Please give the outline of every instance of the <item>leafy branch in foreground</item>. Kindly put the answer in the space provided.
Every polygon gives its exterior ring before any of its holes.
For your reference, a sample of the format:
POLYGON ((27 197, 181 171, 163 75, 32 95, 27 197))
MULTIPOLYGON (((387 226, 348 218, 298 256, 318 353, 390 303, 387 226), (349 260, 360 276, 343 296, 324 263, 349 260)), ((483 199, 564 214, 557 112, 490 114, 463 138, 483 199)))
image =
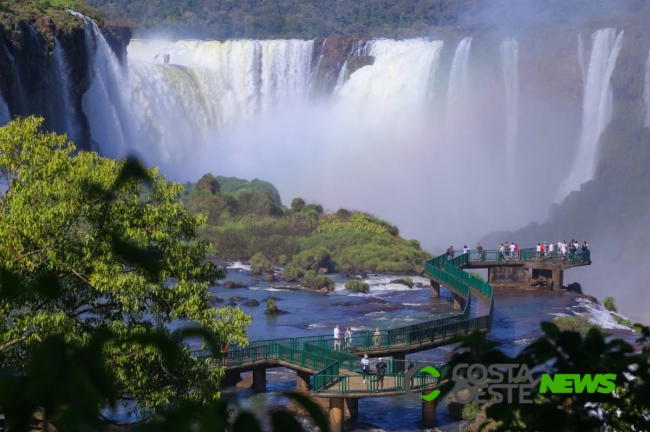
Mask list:
MULTIPOLYGON (((606 338, 599 329, 593 328, 584 336, 574 331, 560 331, 554 323, 544 322, 542 328, 544 335, 513 357, 498 349, 498 343, 487 340, 485 334, 477 333, 456 339, 462 343, 451 360, 451 365, 480 363, 486 366, 497 364, 524 364, 529 367, 535 380, 539 380, 542 374, 575 374, 579 375, 616 374, 616 389, 613 393, 585 392, 565 393, 539 392, 539 385, 534 388, 531 397, 536 403, 526 405, 503 403, 489 404, 486 411, 488 420, 481 426, 492 431, 589 431, 607 430, 621 431, 650 429, 650 331, 648 327, 638 326, 642 331, 637 342, 641 348, 637 349, 621 339, 606 338)), ((518 391, 513 389, 513 400, 518 400, 518 391)))

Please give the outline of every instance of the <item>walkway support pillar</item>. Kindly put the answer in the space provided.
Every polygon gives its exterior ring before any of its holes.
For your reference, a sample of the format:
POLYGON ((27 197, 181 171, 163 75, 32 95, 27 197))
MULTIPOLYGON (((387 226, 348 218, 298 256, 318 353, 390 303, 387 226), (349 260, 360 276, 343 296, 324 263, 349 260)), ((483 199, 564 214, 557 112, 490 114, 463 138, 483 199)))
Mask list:
MULTIPOLYGON (((437 423, 436 412, 436 403, 435 399, 431 401, 422 401, 422 422, 423 426, 428 428, 431 427, 436 427, 437 423)), ((426 390, 422 393, 426 395, 430 393, 434 390, 426 390)))
POLYGON ((561 270, 558 265, 558 268, 557 268, 552 271, 553 289, 556 290, 561 290, 563 285, 563 270, 561 270))
POLYGON ((330 424, 330 428, 331 432, 343 432, 344 410, 344 398, 330 398, 329 420, 330 424))
POLYGON ((440 284, 432 280, 431 279, 430 294, 432 298, 439 298, 440 296, 440 284))
POLYGON ((359 398, 345 398, 345 410, 344 414, 349 417, 355 420, 358 416, 358 406, 359 398))
POLYGON ((266 391, 266 368, 260 367, 253 370, 253 383, 252 387, 253 391, 257 393, 261 393, 266 391))
POLYGON ((463 297, 455 293, 453 295, 453 309, 456 310, 462 310, 463 306, 463 297))
POLYGON ((299 391, 304 391, 306 392, 310 390, 310 380, 311 376, 312 375, 307 372, 301 371, 297 371, 296 385, 296 389, 299 391))

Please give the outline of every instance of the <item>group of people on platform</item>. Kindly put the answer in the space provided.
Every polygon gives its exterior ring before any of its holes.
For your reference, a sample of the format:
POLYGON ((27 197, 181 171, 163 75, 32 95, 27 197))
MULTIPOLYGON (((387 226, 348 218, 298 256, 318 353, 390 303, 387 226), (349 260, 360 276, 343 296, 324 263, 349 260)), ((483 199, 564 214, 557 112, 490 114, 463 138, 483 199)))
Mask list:
POLYGON ((572 239, 568 244, 565 240, 559 240, 556 247, 552 242, 548 244, 545 242, 537 244, 536 249, 537 255, 540 260, 543 260, 549 257, 561 256, 564 260, 571 255, 576 256, 579 252, 584 253, 589 252, 589 246, 586 240, 581 246, 577 240, 572 239))
MULTIPOLYGON (((538 243, 536 247, 536 256, 540 261, 550 257, 561 257, 565 259, 571 255, 575 256, 580 252, 582 253, 589 252, 589 246, 586 240, 581 246, 577 240, 572 239, 568 244, 565 240, 558 241, 556 245, 552 243, 547 244, 546 242, 538 243)), ((502 260, 506 261, 511 260, 520 260, 520 250, 518 244, 506 242, 500 244, 499 252, 502 260)), ((484 247, 477 242, 475 260, 479 261, 484 259, 484 247)), ((451 245, 446 251, 447 261, 455 259, 455 249, 451 245)), ((466 245, 464 245, 462 254, 468 254, 472 253, 466 245)))
MULTIPOLYGON (((352 349, 353 334, 351 329, 352 328, 348 327, 343 334, 343 346, 341 343, 341 331, 338 324, 334 329, 334 350, 341 350, 348 351, 352 349)), ((381 342, 381 330, 377 327, 373 335, 373 343, 375 347, 379 346, 381 342)))

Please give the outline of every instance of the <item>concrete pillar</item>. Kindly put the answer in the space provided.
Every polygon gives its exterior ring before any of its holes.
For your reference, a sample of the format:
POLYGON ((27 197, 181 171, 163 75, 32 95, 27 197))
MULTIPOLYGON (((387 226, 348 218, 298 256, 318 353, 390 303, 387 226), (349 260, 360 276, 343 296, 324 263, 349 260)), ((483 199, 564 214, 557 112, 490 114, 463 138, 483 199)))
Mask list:
POLYGON ((309 391, 310 389, 310 380, 311 376, 312 375, 307 372, 301 371, 297 371, 296 385, 296 389, 300 391, 309 391))
MULTIPOLYGON (((432 427, 436 427, 437 423, 436 412, 436 403, 435 399, 432 401, 422 401, 422 420, 423 426, 428 428, 432 427)), ((422 393, 426 395, 430 393, 434 390, 426 390, 422 393)))
POLYGON ((355 419, 358 417, 358 405, 359 399, 357 398, 345 398, 345 413, 344 411, 345 416, 355 419))
POLYGON ((344 398, 330 398, 329 420, 330 424, 330 428, 331 432, 343 432, 344 408, 344 398))
POLYGON ((440 296, 440 284, 434 281, 431 281, 430 292, 431 297, 434 298, 439 298, 440 296))
POLYGON ((229 371, 228 370, 225 372, 225 376, 224 378, 221 382, 221 386, 226 387, 231 387, 237 385, 241 380, 242 382, 241 376, 239 372, 229 371))
POLYGON ((463 297, 455 293, 453 295, 453 309, 458 310, 462 310, 463 306, 463 297))
POLYGON ((252 388, 254 392, 259 393, 266 391, 266 368, 261 367, 253 370, 253 383, 252 388))
POLYGON ((553 287, 554 290, 558 290, 562 289, 563 283, 563 269, 562 271, 558 265, 558 268, 557 268, 552 271, 553 287))
POLYGON ((405 370, 405 354, 393 354, 394 366, 395 366, 394 371, 396 373, 404 372, 405 370))

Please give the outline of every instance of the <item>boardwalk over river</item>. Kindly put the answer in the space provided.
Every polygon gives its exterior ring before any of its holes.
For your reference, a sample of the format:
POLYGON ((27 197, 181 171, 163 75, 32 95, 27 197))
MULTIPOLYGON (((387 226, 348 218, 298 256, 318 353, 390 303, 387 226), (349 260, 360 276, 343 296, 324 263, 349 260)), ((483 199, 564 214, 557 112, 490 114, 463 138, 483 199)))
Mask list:
MULTIPOLYGON (((362 398, 404 395, 404 383, 405 355, 446 345, 453 336, 477 331, 490 332, 494 306, 492 285, 462 270, 465 268, 488 268, 492 281, 503 273, 518 281, 521 272, 530 269, 540 277, 562 278, 560 273, 571 267, 591 264, 588 252, 562 259, 556 256, 542 257, 531 249, 520 251, 516 260, 504 256, 498 251, 485 251, 480 255, 476 250, 449 260, 445 254, 426 262, 423 274, 431 280, 431 296, 439 296, 441 286, 452 291, 457 314, 443 318, 437 318, 411 325, 355 334, 352 346, 346 350, 336 349, 339 344, 345 349, 343 339, 335 340, 331 334, 280 339, 251 341, 247 347, 229 347, 218 361, 218 366, 225 368, 227 375, 237 375, 246 371, 253 371, 253 391, 266 391, 266 368, 286 367, 297 371, 297 389, 308 392, 315 397, 329 399, 330 424, 333 432, 342 432, 344 414, 354 417, 358 414, 358 400, 362 398), (361 371, 360 358, 366 353, 372 358, 387 357, 388 369, 381 389, 374 373, 365 383, 361 371), (470 304, 473 298, 487 306, 476 309, 487 311, 479 316, 470 316, 470 304)), ((437 365, 440 377, 417 373, 409 387, 415 392, 430 393, 447 380, 450 372, 446 364, 437 365)), ((428 428, 436 425, 436 400, 428 402, 422 401, 423 424, 428 428)), ((200 358, 212 358, 209 352, 195 351, 194 355, 200 358)))

